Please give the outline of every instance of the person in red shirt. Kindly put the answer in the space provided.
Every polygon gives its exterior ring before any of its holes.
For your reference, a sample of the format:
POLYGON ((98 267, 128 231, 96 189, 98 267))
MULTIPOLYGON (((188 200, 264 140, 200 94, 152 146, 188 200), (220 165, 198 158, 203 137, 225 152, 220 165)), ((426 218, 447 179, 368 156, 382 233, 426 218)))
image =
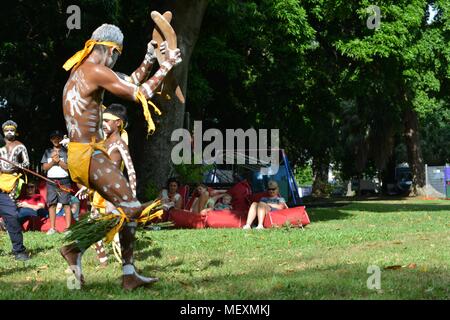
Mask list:
POLYGON ((45 216, 47 215, 45 198, 37 192, 36 184, 33 182, 29 182, 26 187, 26 191, 25 194, 20 196, 17 200, 17 205, 19 212, 19 218, 22 223, 27 217, 36 216, 45 216))

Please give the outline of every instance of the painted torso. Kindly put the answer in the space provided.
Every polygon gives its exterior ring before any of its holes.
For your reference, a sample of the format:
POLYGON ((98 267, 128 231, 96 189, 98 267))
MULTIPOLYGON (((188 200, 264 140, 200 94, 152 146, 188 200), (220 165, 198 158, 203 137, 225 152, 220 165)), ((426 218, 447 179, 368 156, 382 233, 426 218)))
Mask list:
POLYGON ((96 141, 102 140, 101 129, 101 120, 102 114, 101 107, 104 93, 104 89, 89 81, 89 76, 92 71, 93 64, 85 62, 72 72, 64 88, 63 95, 63 111, 70 140, 73 142, 82 142, 86 143, 91 141, 92 137, 96 137, 96 141))
MULTIPOLYGON (((29 160, 27 150, 24 144, 16 140, 9 143, 0 149, 0 156, 5 159, 10 161, 21 165, 24 167, 29 167, 29 160)), ((1 171, 6 173, 10 173, 17 172, 18 168, 4 161, 0 161, 1 165, 1 171)))

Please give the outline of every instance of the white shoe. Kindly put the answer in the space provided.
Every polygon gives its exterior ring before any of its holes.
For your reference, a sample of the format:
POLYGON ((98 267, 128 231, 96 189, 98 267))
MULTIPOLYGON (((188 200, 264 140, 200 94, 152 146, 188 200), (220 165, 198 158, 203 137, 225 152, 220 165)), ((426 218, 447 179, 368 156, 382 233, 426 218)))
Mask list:
POLYGON ((247 230, 251 229, 251 226, 247 224, 245 225, 244 225, 242 229, 245 230, 247 230))
POLYGON ((254 229, 260 230, 265 229, 263 225, 259 225, 254 229))
POLYGON ((56 231, 58 230, 51 228, 47 231, 46 235, 47 234, 48 235, 52 235, 58 232, 56 231))

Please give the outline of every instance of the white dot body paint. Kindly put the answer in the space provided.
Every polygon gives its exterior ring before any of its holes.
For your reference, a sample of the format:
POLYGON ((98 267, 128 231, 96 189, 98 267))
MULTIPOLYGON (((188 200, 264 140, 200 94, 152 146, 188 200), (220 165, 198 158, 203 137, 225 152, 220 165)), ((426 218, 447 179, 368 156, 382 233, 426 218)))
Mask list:
POLYGON ((107 174, 108 174, 112 172, 113 171, 109 168, 108 168, 106 169, 105 170, 107 174))
POLYGON ((128 196, 126 195, 125 195, 121 198, 125 201, 128 200, 128 196))
POLYGON ((115 186, 116 189, 119 189, 120 188, 120 184, 116 183, 115 186))
POLYGON ((141 206, 141 203, 139 201, 135 201, 133 202, 122 202, 118 205, 121 207, 132 208, 137 208, 141 206))

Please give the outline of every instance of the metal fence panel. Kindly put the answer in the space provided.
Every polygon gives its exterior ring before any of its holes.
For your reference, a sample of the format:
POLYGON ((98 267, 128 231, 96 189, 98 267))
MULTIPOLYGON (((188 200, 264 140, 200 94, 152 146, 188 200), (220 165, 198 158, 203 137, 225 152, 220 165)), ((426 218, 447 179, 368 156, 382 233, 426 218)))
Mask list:
POLYGON ((445 188, 445 178, 444 174, 445 166, 426 166, 426 178, 427 186, 426 184, 427 195, 430 196, 442 198, 445 198, 446 191, 445 188))

